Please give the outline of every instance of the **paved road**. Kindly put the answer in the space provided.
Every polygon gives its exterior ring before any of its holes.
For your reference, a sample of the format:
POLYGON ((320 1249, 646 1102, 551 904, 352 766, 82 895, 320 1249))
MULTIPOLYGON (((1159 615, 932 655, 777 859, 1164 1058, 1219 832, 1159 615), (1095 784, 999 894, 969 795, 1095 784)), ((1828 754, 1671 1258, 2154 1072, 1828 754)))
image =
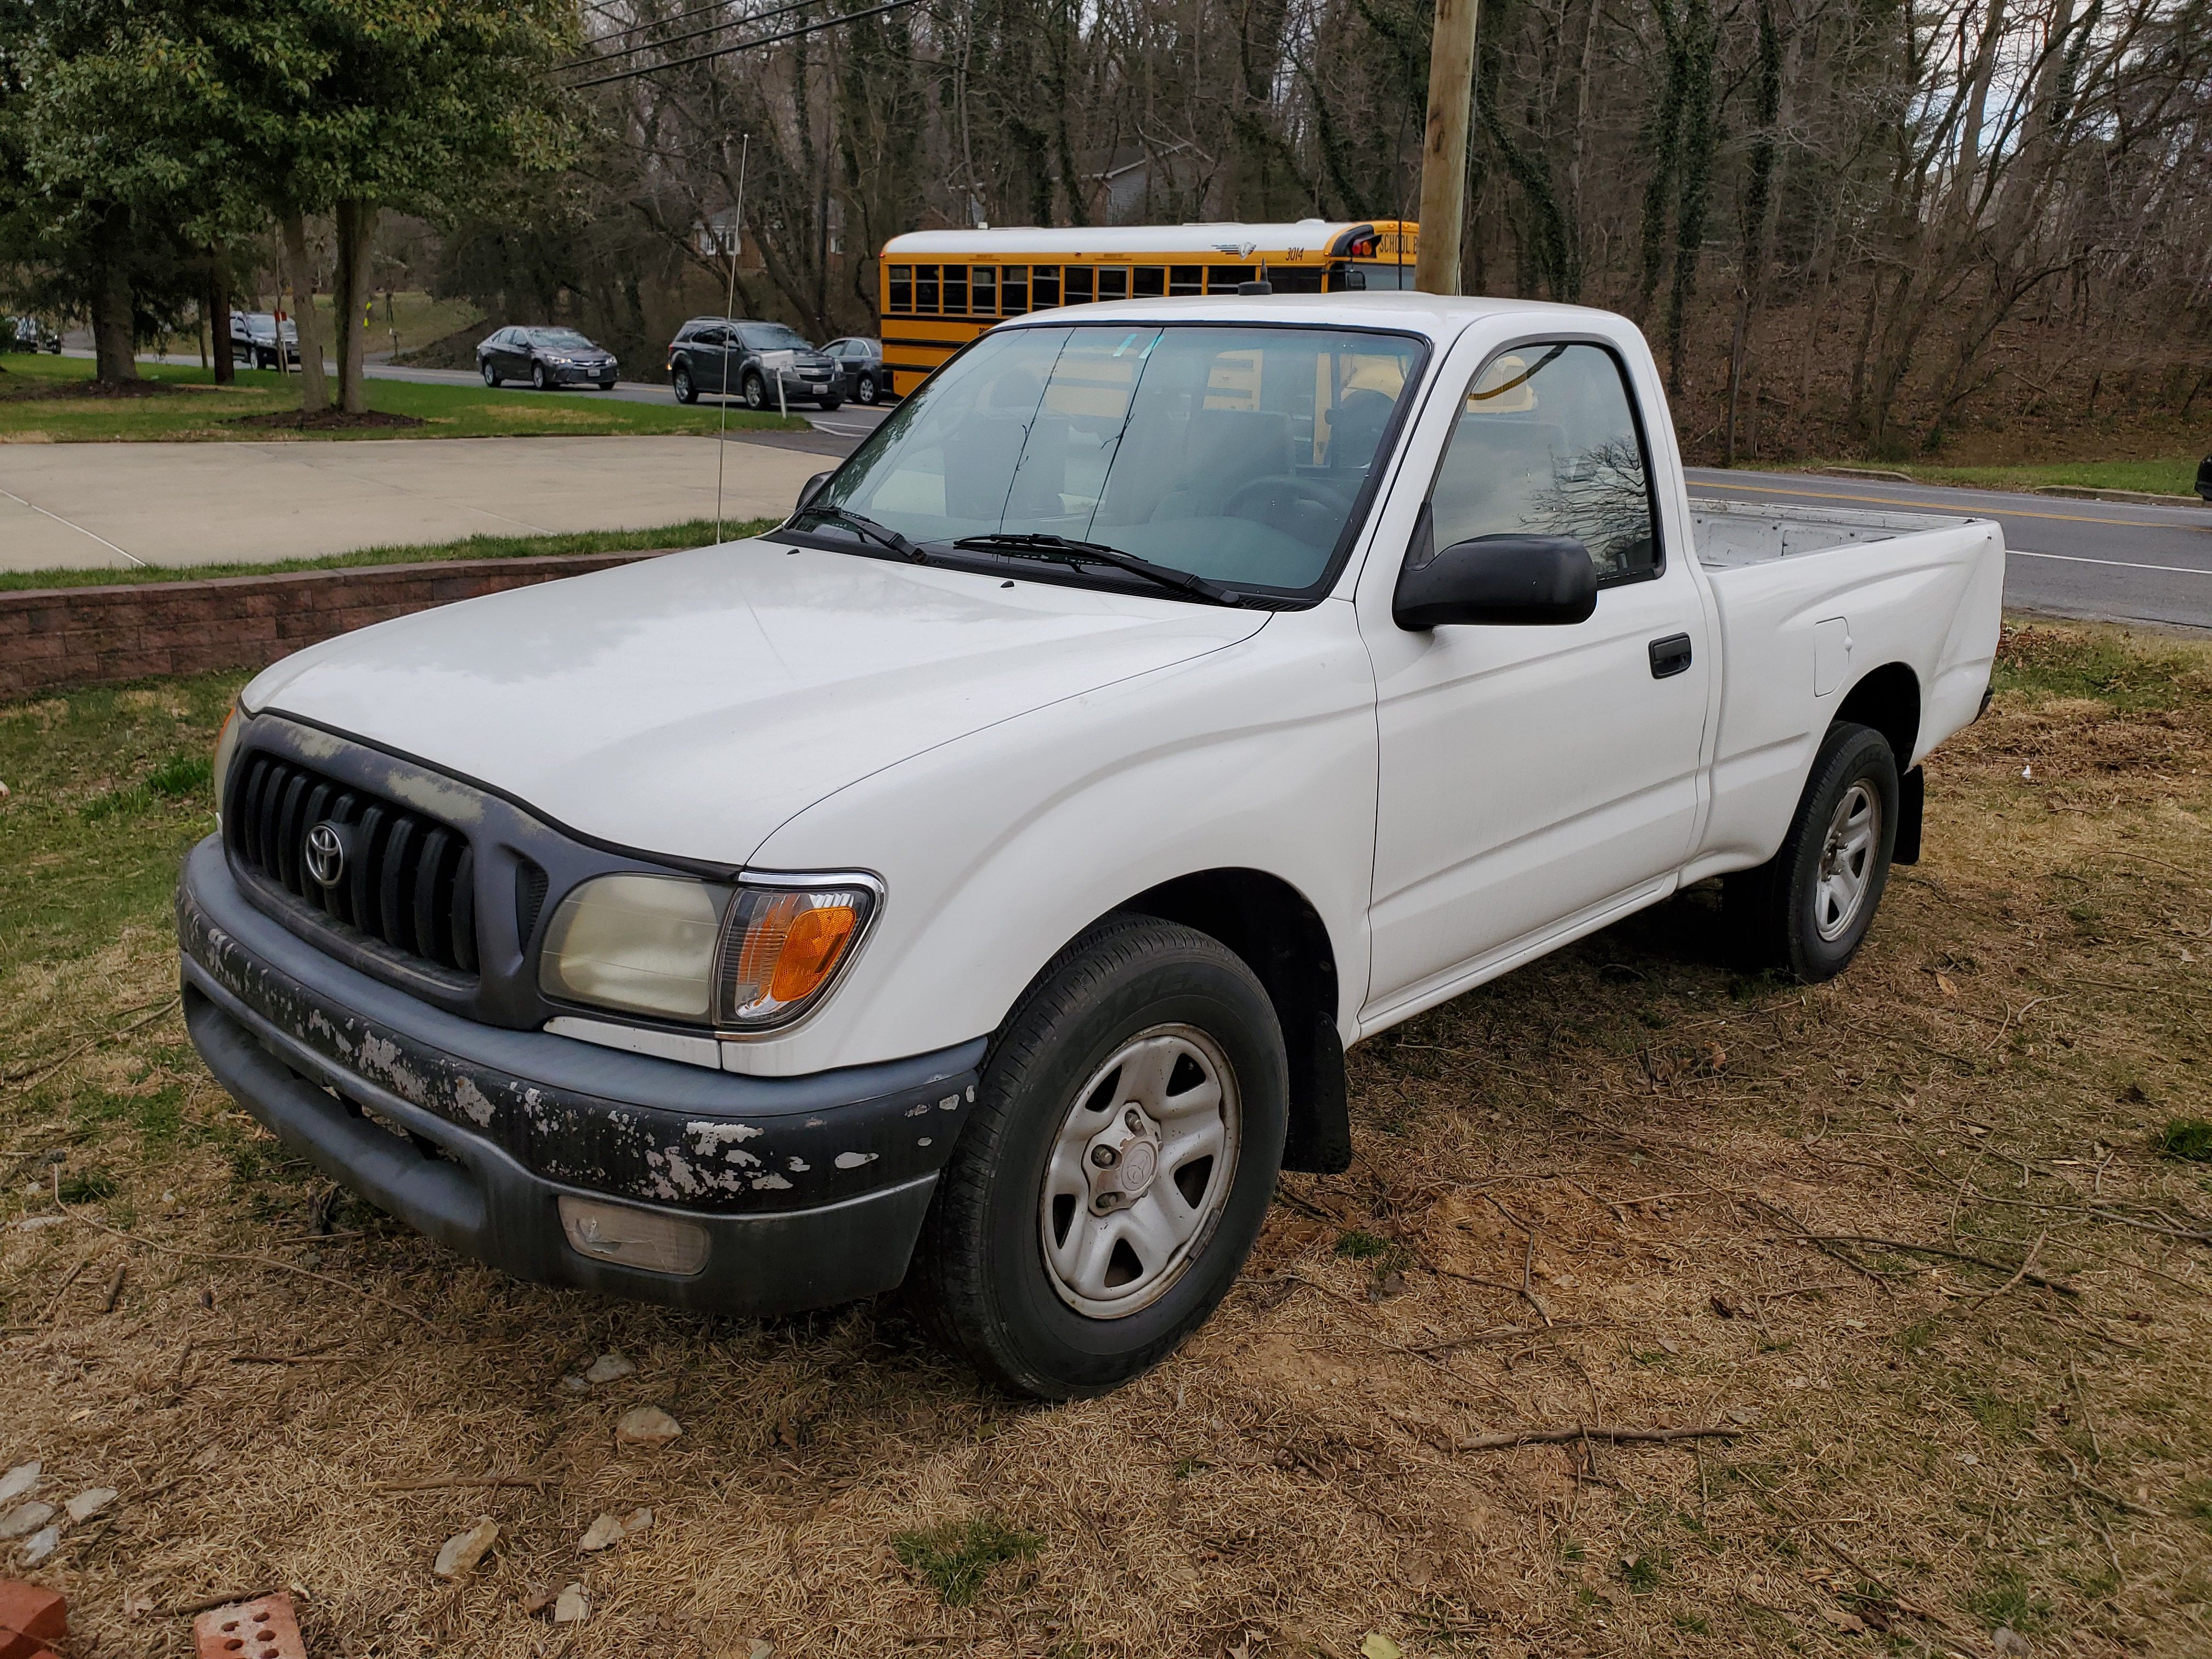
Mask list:
POLYGON ((1993 518, 2002 525, 2008 553, 2005 600, 2011 608, 2055 615, 2212 629, 2212 505, 2161 507, 1869 480, 1691 469, 1691 493, 1737 500, 1841 508, 1868 507, 1993 518))

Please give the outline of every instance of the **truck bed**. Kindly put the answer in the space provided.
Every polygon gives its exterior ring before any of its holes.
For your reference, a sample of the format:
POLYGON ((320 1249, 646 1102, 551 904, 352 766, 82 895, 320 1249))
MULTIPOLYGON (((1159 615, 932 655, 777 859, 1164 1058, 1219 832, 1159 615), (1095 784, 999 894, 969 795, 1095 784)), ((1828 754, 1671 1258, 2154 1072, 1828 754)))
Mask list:
POLYGON ((1856 686, 1877 687, 1904 767, 1975 716, 1996 648, 2004 563, 2002 532, 1994 522, 1960 516, 1790 507, 1693 499, 1689 505, 1698 559, 1715 600, 1724 665, 1712 750, 1713 809, 1691 876, 1759 862, 1778 844, 1820 737, 1856 686))
POLYGON ((1758 564, 1855 543, 1881 542, 1917 532, 1962 527, 1975 521, 1963 516, 1792 507, 1786 514, 1767 505, 1693 497, 1691 501, 1692 521, 1698 560, 1710 571, 1758 564))

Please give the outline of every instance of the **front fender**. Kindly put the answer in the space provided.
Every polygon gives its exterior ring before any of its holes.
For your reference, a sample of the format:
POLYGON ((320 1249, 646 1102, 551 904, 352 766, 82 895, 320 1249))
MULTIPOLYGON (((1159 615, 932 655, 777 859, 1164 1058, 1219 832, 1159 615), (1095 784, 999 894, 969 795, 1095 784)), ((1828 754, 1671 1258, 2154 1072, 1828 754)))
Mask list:
POLYGON ((888 896, 875 933, 832 1001, 802 1028, 746 1049, 758 1075, 811 1071, 992 1032, 1040 968, 1087 924, 1139 893, 1186 874, 1229 866, 1276 875, 1307 898, 1327 928, 1338 966, 1338 1030, 1348 1037, 1367 974, 1365 917, 1372 860, 1376 779, 1373 677, 1348 604, 1331 600, 1306 611, 1281 614, 1246 641, 1009 719, 874 774, 808 807, 772 834, 750 862, 763 869, 866 867, 884 877, 888 896))

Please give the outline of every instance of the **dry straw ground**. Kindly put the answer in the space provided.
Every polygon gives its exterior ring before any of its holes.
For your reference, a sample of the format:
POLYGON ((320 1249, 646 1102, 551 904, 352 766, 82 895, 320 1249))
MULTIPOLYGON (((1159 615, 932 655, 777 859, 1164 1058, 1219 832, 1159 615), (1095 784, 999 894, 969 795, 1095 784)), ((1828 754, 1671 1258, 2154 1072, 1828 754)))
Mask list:
POLYGON ((401 1656, 874 1654, 1352 1656, 1373 1632, 1413 1654, 2201 1654, 2212 1650, 2211 1167, 2161 1155, 2153 1137, 2212 1094, 2212 651, 2043 627, 2010 638, 1994 711, 1932 763, 1929 858, 1894 883, 1868 951, 1841 981, 1811 990, 1733 977, 1716 957, 1711 895, 1697 891, 1405 1027, 1355 1054, 1357 1164, 1340 1177, 1291 1177, 1249 1271, 1212 1324, 1175 1361, 1109 1400, 1049 1409, 993 1397, 919 1345, 892 1307, 863 1307, 767 1327, 712 1322, 516 1285, 399 1230, 283 1158, 210 1082, 180 1036, 162 896, 177 851, 206 823, 187 775, 228 688, 204 682, 0 711, 0 1466, 40 1458, 49 1497, 105 1485, 123 1495, 29 1575, 69 1593, 85 1657, 184 1654, 188 1609, 233 1593, 294 1585, 314 1655, 401 1656), (1732 1429, 1701 1442, 1480 1448, 1481 1437, 1591 1424, 1732 1429), (448 1586, 429 1571, 440 1543, 483 1515, 502 1531, 477 1575, 448 1586), (659 1451, 617 1449, 613 1422, 639 1403, 672 1412, 685 1433, 659 1451), (652 1526, 601 1554, 576 1549, 594 1516, 647 1505, 652 1526), (557 1629, 527 1599, 577 1581, 591 1617, 557 1629), (578 1390, 562 1379, 611 1350, 635 1374, 578 1390))

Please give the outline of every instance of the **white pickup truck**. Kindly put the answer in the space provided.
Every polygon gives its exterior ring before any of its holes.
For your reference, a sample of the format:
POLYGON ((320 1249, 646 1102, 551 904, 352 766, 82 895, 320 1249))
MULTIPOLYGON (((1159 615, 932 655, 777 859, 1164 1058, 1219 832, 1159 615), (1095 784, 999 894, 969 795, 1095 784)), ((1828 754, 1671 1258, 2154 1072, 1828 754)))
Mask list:
POLYGON ((1892 861, 1917 856, 1923 757, 1986 703, 2004 568, 1999 530, 1985 521, 1757 511, 1692 504, 1650 355, 1628 321, 1589 309, 1396 294, 1146 301, 1042 313, 995 328, 945 366, 769 534, 389 621, 289 657, 246 687, 218 747, 221 830, 189 855, 177 902, 189 1027, 215 1075, 287 1144, 422 1231, 521 1276, 694 1307, 768 1315, 910 1286, 944 1338, 1000 1384, 1051 1398, 1103 1392, 1159 1361, 1206 1317, 1240 1271, 1283 1167, 1330 1171, 1348 1162, 1345 1048, 1705 877, 1725 877, 1724 911, 1747 961, 1812 981, 1841 971, 1869 930, 1892 861))

